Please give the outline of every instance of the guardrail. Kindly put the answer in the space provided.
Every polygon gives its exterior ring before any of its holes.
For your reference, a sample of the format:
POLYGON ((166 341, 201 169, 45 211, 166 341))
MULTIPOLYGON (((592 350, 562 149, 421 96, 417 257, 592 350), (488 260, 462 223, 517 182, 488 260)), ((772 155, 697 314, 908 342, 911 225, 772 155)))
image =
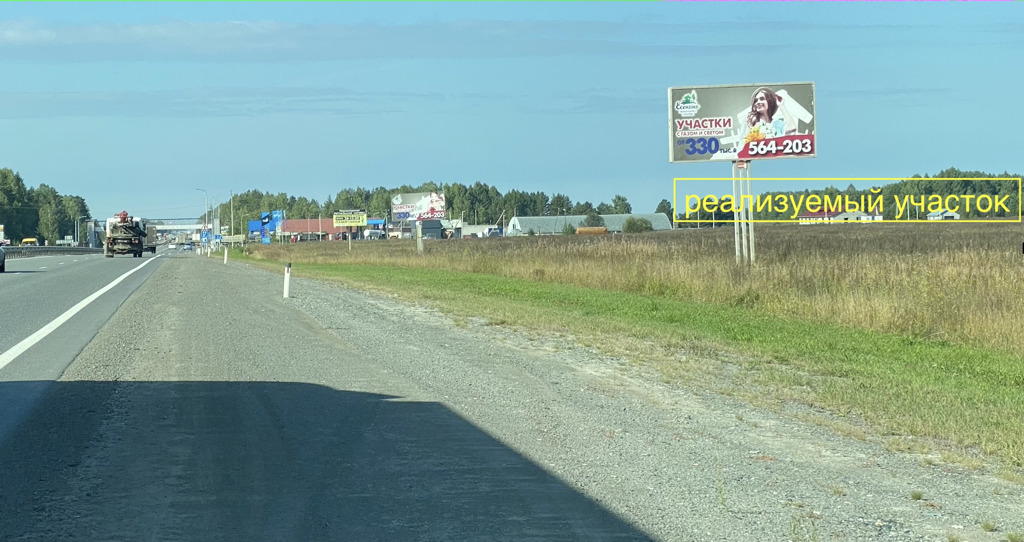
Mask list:
POLYGON ((6 246, 3 249, 7 259, 23 258, 36 256, 51 255, 99 254, 103 252, 102 248, 77 247, 57 246, 38 247, 28 246, 24 247, 6 246))

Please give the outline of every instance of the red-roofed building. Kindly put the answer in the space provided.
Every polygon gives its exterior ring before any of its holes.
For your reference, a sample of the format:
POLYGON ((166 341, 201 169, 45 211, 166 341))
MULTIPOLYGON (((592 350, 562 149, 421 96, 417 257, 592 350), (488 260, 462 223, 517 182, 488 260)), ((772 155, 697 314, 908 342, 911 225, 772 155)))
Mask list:
POLYGON ((299 240, 339 240, 346 239, 349 232, 354 233, 357 239, 362 237, 361 232, 368 230, 381 228, 383 225, 373 223, 383 223, 383 220, 368 220, 368 227, 334 227, 332 217, 322 217, 317 219, 287 219, 282 221, 280 233, 290 239, 299 240))
POLYGON ((831 222, 839 215, 845 212, 841 210, 821 210, 814 212, 807 212, 801 213, 797 218, 801 225, 810 224, 822 224, 831 222))
POLYGON ((823 210, 815 212, 804 212, 797 217, 800 224, 829 224, 839 222, 876 222, 882 220, 882 215, 876 212, 866 213, 862 211, 823 210))

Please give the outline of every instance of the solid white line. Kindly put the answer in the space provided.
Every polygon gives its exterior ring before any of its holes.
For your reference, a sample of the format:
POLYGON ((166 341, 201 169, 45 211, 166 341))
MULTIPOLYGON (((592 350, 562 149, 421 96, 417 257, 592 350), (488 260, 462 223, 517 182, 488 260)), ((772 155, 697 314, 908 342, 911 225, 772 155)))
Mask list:
POLYGON ((81 301, 69 309, 49 323, 7 351, 0 355, 0 370, 48 335, 103 294, 149 263, 156 259, 150 258, 140 265, 121 275, 110 283, 81 301))

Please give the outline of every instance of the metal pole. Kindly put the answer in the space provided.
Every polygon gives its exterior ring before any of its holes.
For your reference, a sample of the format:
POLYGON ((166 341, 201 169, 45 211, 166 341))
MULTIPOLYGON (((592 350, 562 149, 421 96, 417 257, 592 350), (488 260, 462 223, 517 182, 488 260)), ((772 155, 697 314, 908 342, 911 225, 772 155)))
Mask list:
POLYGON ((231 194, 230 199, 231 203, 230 203, 231 225, 231 229, 230 234, 233 238, 234 235, 233 230, 233 192, 228 192, 231 194))
POLYGON ((206 227, 206 223, 208 220, 208 195, 206 190, 197 188, 196 190, 204 192, 204 213, 203 224, 200 231, 200 247, 202 247, 202 232, 206 227))
POLYGON ((418 254, 422 254, 424 250, 423 244, 422 233, 422 225, 421 221, 417 220, 415 224, 415 233, 417 250, 418 254))
MULTIPOLYGON (((750 240, 751 232, 750 215, 747 208, 740 203, 739 213, 740 219, 739 229, 740 237, 743 242, 743 263, 751 263, 750 240)), ((742 202, 743 198, 746 194, 746 186, 743 180, 745 175, 743 171, 747 165, 741 162, 737 164, 739 171, 739 201, 742 202)))
POLYGON ((735 200, 738 199, 738 184, 736 174, 736 162, 732 161, 732 186, 734 201, 734 231, 735 253, 736 263, 741 264, 741 247, 739 215, 735 205, 735 200))
MULTIPOLYGON (((749 211, 750 218, 749 227, 750 264, 753 264, 755 260, 754 241, 754 236, 753 207, 749 211)), ((751 197, 751 203, 753 206, 753 199, 751 187, 752 187, 750 174, 751 162, 747 162, 746 167, 746 178, 747 192, 751 197)))

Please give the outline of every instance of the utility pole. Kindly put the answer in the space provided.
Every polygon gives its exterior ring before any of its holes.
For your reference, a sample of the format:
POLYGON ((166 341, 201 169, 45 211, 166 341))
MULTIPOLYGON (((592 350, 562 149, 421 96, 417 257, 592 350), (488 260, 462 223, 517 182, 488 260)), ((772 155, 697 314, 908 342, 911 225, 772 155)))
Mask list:
POLYGON ((208 195, 206 190, 197 188, 196 190, 204 192, 204 214, 203 225, 201 229, 205 229, 208 218, 208 195))
POLYGON ((76 246, 81 246, 80 235, 80 226, 82 217, 87 219, 88 215, 82 215, 84 216, 79 216, 76 222, 76 246))
POLYGON ((234 214, 233 216, 233 192, 229 192, 230 196, 230 201, 231 217, 230 221, 231 225, 231 229, 230 234, 233 238, 234 235, 233 230, 234 219, 233 221, 234 214))
POLYGON ((204 192, 204 213, 203 224, 200 231, 200 246, 202 246, 202 240, 203 242, 202 233, 206 228, 206 225, 208 221, 208 195, 206 190, 197 188, 196 190, 204 192))

